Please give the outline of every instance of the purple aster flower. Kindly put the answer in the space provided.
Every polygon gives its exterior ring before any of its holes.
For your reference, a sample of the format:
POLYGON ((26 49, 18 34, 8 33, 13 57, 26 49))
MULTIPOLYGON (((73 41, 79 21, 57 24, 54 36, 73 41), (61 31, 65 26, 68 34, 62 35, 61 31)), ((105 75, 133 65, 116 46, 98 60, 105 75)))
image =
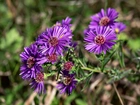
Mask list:
POLYGON ((67 19, 63 19, 62 22, 55 22, 57 23, 53 26, 60 26, 66 28, 67 28, 68 31, 71 31, 70 27, 72 26, 70 23, 72 19, 68 17, 65 18, 67 19))
POLYGON ((62 53, 65 48, 66 47, 68 46, 72 38, 72 36, 71 32, 67 31, 67 29, 63 27, 56 26, 52 28, 49 28, 39 36, 38 40, 36 41, 38 45, 40 45, 41 52, 47 54, 51 55, 52 54, 56 53, 57 54, 61 54, 62 56, 62 53))
POLYGON ((126 25, 120 22, 116 22, 113 27, 112 25, 112 27, 114 30, 116 34, 120 34, 120 32, 122 32, 126 27, 126 25))
POLYGON ((84 34, 86 37, 87 33, 92 29, 88 28, 84 30, 84 34))
POLYGON ((114 42, 117 38, 116 39, 116 35, 113 30, 108 27, 99 26, 95 28, 95 32, 92 30, 88 32, 86 37, 84 39, 86 43, 86 47, 85 45, 86 50, 88 50, 90 52, 97 54, 99 54, 103 52, 106 53, 106 51, 112 48, 112 46, 116 43, 114 42))
POLYGON ((41 93, 45 93, 44 80, 44 74, 42 72, 38 72, 36 75, 36 79, 35 77, 30 84, 32 89, 33 87, 35 91, 40 94, 41 93))
POLYGON ((72 19, 68 17, 65 18, 67 19, 63 19, 61 23, 62 25, 62 27, 64 27, 70 30, 70 28, 72 25, 70 23, 72 19))
POLYGON ((39 61, 36 63, 40 64, 49 63, 47 62, 54 64, 56 61, 57 63, 58 57, 58 55, 54 53, 54 54, 49 55, 47 54, 48 55, 43 55, 39 58, 37 60, 39 61))
POLYGON ((57 87, 55 87, 59 89, 61 94, 63 93, 67 93, 69 96, 74 88, 75 89, 77 81, 76 81, 74 76, 76 75, 74 74, 69 74, 69 71, 63 70, 62 73, 62 77, 60 81, 58 83, 57 87))
POLYGON ((104 9, 100 9, 102 10, 98 13, 90 17, 92 18, 92 19, 90 23, 89 28, 93 28, 92 29, 96 27, 97 26, 110 26, 114 25, 115 20, 118 16, 118 13, 115 9, 109 8, 105 11, 104 9))
POLYGON ((78 43, 73 41, 71 42, 70 42, 69 46, 75 48, 76 48, 76 47, 78 43))
POLYGON ((20 55, 22 63, 22 65, 20 69, 21 71, 20 70, 20 75, 21 75, 23 79, 28 79, 35 78, 37 72, 41 71, 42 67, 41 65, 37 64, 37 58, 41 57, 40 56, 40 52, 39 54, 37 45, 33 44, 29 47, 25 47, 24 49, 24 53, 23 51, 20 55))

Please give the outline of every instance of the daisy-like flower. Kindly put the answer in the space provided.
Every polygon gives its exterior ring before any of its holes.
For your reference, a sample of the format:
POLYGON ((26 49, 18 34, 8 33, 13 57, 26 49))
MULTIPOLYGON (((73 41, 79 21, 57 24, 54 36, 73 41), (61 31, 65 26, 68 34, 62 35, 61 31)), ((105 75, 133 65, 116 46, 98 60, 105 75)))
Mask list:
POLYGON ((122 32, 126 27, 126 25, 120 22, 116 22, 113 26, 112 28, 113 28, 116 34, 120 34, 120 32, 122 32))
POLYGON ((90 52, 97 54, 99 54, 103 52, 105 53, 103 54, 105 54, 107 50, 111 49, 114 44, 115 44, 115 42, 116 38, 117 40, 116 35, 113 30, 108 27, 99 26, 95 28, 95 31, 91 30, 87 33, 87 35, 84 39, 86 43, 85 49, 89 51, 90 52))
POLYGON ((55 53, 61 55, 62 55, 62 53, 65 48, 66 47, 68 46, 72 38, 72 36, 71 32, 67 31, 67 29, 63 27, 56 26, 52 28, 48 28, 46 31, 41 34, 36 42, 39 46, 40 45, 41 52, 44 54, 45 52, 46 56, 48 54, 50 55, 55 53))
POLYGON ((38 52, 38 48, 36 44, 32 44, 31 46, 27 47, 24 48, 24 53, 23 51, 20 55, 22 63, 22 66, 20 68, 21 71, 20 72, 21 77, 24 79, 28 79, 35 78, 36 77, 36 73, 40 71, 42 68, 42 66, 37 63, 37 58, 41 57, 40 56, 40 53, 38 52))
POLYGON ((75 48, 77 48, 75 47, 79 44, 77 42, 71 41, 69 45, 70 47, 75 48))
POLYGON ((30 84, 32 89, 33 87, 35 91, 40 94, 41 93, 45 93, 44 80, 44 74, 42 72, 38 72, 36 75, 36 79, 35 77, 30 84))
POLYGON ((102 10, 98 13, 92 16, 91 15, 91 19, 92 19, 90 23, 89 28, 93 29, 97 26, 110 26, 110 27, 114 25, 115 21, 115 20, 118 16, 118 13, 115 9, 109 8, 105 11, 104 9, 100 9, 102 10))
POLYGON ((43 55, 39 58, 37 60, 39 61, 36 63, 40 64, 49 63, 55 64, 53 63, 57 62, 58 58, 58 55, 54 53, 55 54, 47 55, 43 55))
POLYGON ((72 25, 70 23, 72 19, 68 17, 65 18, 67 19, 63 19, 61 23, 62 25, 62 27, 64 27, 68 29, 69 31, 70 29, 70 28, 72 25))
POLYGON ((67 93, 69 96, 74 88, 75 89, 77 81, 76 81, 74 76, 76 75, 74 74, 69 74, 69 71, 63 70, 62 72, 62 76, 59 82, 58 81, 58 85, 55 87, 59 89, 61 94, 63 93, 67 93))
POLYGON ((65 18, 67 19, 63 19, 62 22, 55 22, 57 23, 53 26, 58 26, 66 28, 68 31, 71 31, 70 27, 72 26, 70 23, 72 19, 68 17, 65 18))
POLYGON ((84 33, 85 37, 87 34, 87 33, 92 29, 88 28, 86 29, 85 29, 83 33, 84 33))

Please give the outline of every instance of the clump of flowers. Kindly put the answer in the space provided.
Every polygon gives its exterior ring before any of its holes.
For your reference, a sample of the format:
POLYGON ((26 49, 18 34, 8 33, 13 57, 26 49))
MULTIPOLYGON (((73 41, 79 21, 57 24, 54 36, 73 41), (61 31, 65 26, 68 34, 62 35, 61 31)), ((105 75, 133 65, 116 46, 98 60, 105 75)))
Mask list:
POLYGON ((65 65, 57 71, 63 71, 59 74, 62 74, 63 78, 65 78, 65 81, 59 81, 57 87, 61 85, 59 84, 63 82, 66 87, 66 89, 62 92, 62 88, 65 88, 65 87, 62 87, 58 89, 61 91, 61 93, 66 93, 70 94, 75 87, 77 82, 75 79, 74 74, 72 74, 69 72, 72 68, 73 64, 71 61, 65 62, 63 65, 61 62, 66 55, 66 54, 69 50, 67 49, 75 48, 76 45, 75 44, 72 40, 72 36, 73 36, 72 32, 70 28, 71 26, 70 21, 71 23, 71 18, 67 17, 67 18, 62 20, 62 22, 56 22, 56 24, 51 27, 46 29, 42 34, 38 36, 37 40, 31 45, 29 47, 25 47, 23 52, 20 55, 22 63, 22 65, 20 69, 21 70, 20 73, 21 77, 25 80, 31 81, 30 85, 36 92, 40 93, 44 93, 45 91, 44 80, 45 82, 45 75, 47 74, 43 68, 44 64, 45 65, 47 66, 48 64, 55 65, 60 65, 58 66, 65 65), (64 73, 64 69, 67 70, 67 73, 64 73))
MULTIPOLYGON (((48 28, 38 36, 37 40, 32 44, 28 47, 25 47, 23 52, 20 55, 22 64, 20 70, 20 74, 23 79, 29 81, 30 83, 31 88, 33 88, 36 92, 40 94, 45 92, 45 86, 43 82, 47 80, 47 76, 48 74, 51 76, 55 74, 57 75, 57 78, 58 82, 56 88, 60 90, 60 93, 67 93, 69 96, 75 88, 77 83, 87 78, 91 75, 84 75, 83 71, 80 70, 91 70, 92 72, 103 72, 104 67, 107 63, 109 60, 104 63, 106 64, 101 64, 102 66, 99 71, 95 70, 92 70, 93 69, 87 67, 83 64, 75 53, 76 48, 77 44, 76 42, 73 42, 72 38, 73 36, 71 28, 72 24, 71 23, 71 18, 67 17, 60 22, 56 22, 56 24, 49 28, 48 28), (49 70, 50 66, 56 66, 56 70, 49 70), (48 68, 47 70, 45 69, 48 68)), ((118 13, 115 9, 109 8, 105 11, 102 8, 100 12, 95 15, 91 16, 92 19, 89 25, 84 31, 84 33, 85 49, 92 53, 99 55, 104 55, 112 49, 113 47, 117 42, 117 34, 118 34, 123 31, 126 27, 123 23, 115 21, 118 17, 118 13)), ((102 58, 101 63, 103 61, 105 56, 102 56, 102 58)), ((115 53, 113 52, 111 56, 108 57, 110 57, 115 53)))
POLYGON ((92 16, 91 17, 91 21, 88 28, 84 30, 85 38, 84 36, 85 43, 86 41, 85 49, 89 51, 90 52, 97 54, 101 54, 102 53, 106 54, 106 51, 109 51, 115 44, 117 40, 117 36, 116 35, 123 31, 126 27, 123 23, 119 22, 116 21, 116 20, 118 17, 118 13, 115 9, 109 8, 105 11, 103 8, 99 13, 98 13, 92 16))

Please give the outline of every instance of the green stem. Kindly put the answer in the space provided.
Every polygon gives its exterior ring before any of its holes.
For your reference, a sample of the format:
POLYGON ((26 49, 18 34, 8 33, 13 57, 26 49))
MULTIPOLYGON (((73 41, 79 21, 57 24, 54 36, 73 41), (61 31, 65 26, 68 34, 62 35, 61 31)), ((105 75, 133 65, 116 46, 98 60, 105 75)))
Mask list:
POLYGON ((86 66, 81 62, 80 58, 79 60, 78 60, 80 64, 84 67, 86 66))
POLYGON ((53 72, 51 73, 47 73, 49 74, 44 73, 45 77, 44 75, 44 79, 46 79, 50 76, 52 76, 56 74, 57 73, 53 72))
POLYGON ((100 70, 95 69, 97 70, 90 68, 86 67, 82 62, 80 59, 78 60, 81 65, 82 65, 81 69, 90 71, 94 72, 98 72, 99 74, 100 70))
POLYGON ((96 70, 91 68, 85 67, 80 67, 84 70, 88 70, 89 71, 96 72, 100 73, 100 71, 96 69, 96 70))
POLYGON ((105 0, 105 11, 107 8, 108 4, 108 0, 105 0))
POLYGON ((91 72, 91 73, 85 76, 84 78, 80 79, 75 79, 79 82, 80 82, 84 80, 93 74, 93 72, 91 72))

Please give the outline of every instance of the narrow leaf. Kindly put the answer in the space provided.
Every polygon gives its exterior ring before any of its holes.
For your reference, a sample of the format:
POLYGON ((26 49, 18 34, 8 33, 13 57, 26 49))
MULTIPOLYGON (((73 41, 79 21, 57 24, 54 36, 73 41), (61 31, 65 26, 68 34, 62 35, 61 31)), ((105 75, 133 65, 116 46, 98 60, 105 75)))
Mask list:
POLYGON ((112 57, 116 51, 115 49, 113 52, 108 55, 108 56, 103 59, 102 64, 101 71, 103 71, 105 66, 109 61, 112 57))

